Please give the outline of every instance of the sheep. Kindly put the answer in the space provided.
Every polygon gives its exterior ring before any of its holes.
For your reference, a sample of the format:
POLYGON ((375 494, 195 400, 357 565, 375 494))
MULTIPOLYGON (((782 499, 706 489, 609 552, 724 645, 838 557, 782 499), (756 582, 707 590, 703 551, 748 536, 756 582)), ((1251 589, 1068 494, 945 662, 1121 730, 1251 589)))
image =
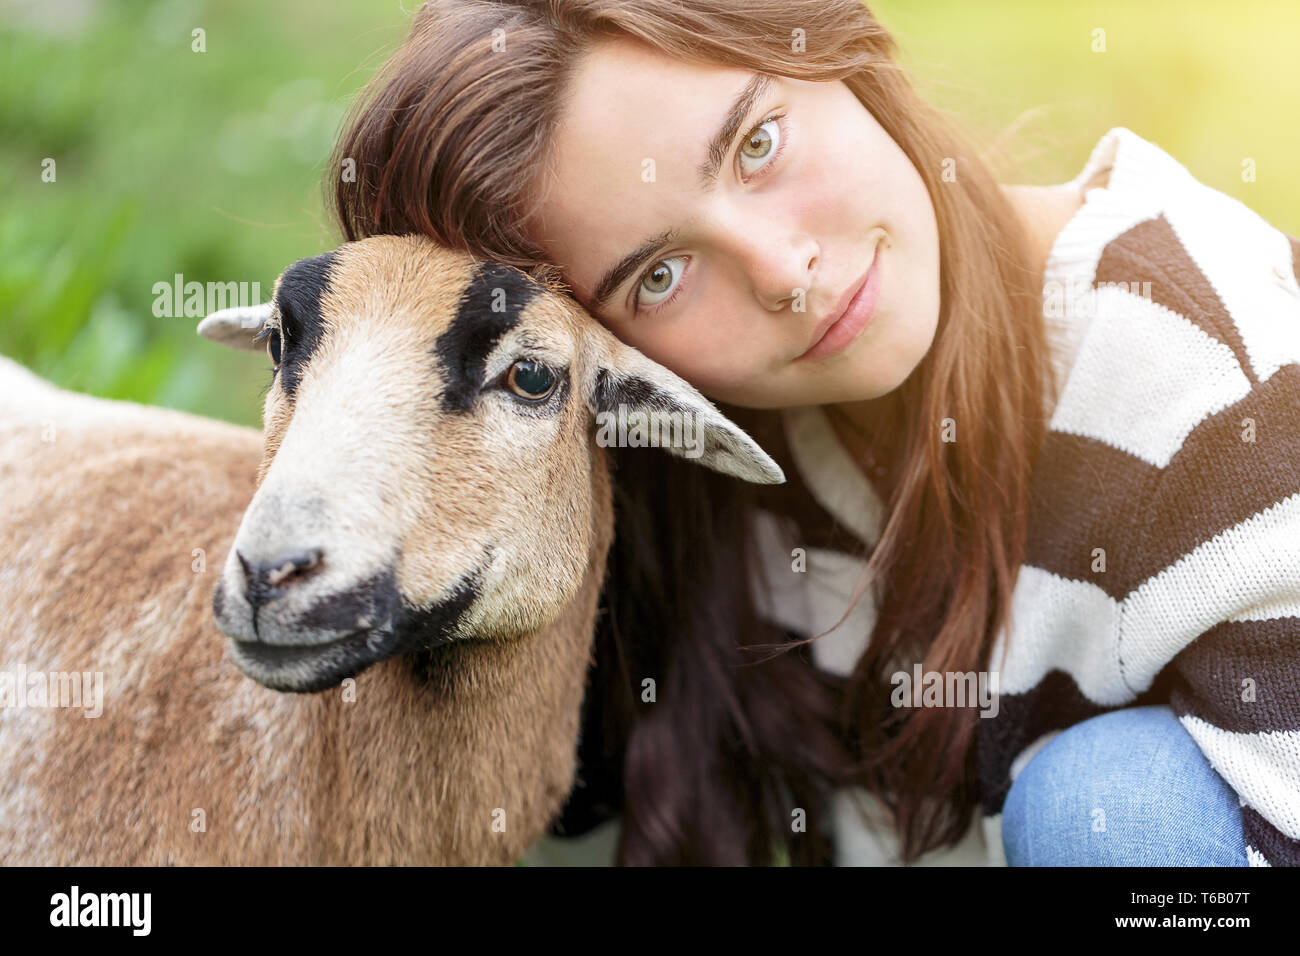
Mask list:
POLYGON ((594 425, 617 410, 661 419, 676 412, 699 423, 698 445, 664 449, 750 482, 782 482, 781 468, 689 384, 613 337, 572 299, 516 270, 410 236, 380 236, 294 263, 277 279, 269 306, 211 314, 199 332, 226 345, 267 351, 275 368, 264 408, 264 433, 183 413, 72 394, 0 358, 0 679, 0 861, 14 864, 506 864, 519 858, 558 814, 573 782, 580 711, 613 522, 607 457, 594 425), (84 674, 86 699, 33 705, 34 687, 84 674), (102 713, 94 716, 90 675, 102 675, 102 713))

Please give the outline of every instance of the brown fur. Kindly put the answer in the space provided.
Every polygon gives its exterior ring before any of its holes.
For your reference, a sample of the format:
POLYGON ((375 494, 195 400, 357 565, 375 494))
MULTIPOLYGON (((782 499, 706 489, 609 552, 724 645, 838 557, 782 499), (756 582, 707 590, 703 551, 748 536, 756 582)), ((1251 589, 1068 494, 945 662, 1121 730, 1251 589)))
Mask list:
MULTIPOLYGON (((576 592, 547 626, 529 634, 457 643, 437 653, 428 676, 416 679, 409 657, 385 660, 356 677, 355 702, 346 702, 342 687, 309 696, 272 692, 244 676, 231 662, 227 641, 213 624, 211 596, 241 517, 280 440, 289 414, 274 393, 269 399, 267 452, 256 432, 171 412, 61 393, 0 359, 0 501, 0 668, 104 673, 104 714, 91 720, 79 709, 0 709, 0 861, 10 864, 506 864, 518 858, 557 814, 571 786, 581 700, 612 518, 605 455, 589 434, 575 433, 584 454, 569 454, 546 478, 570 493, 554 494, 584 523, 573 541, 583 562, 576 592), (191 570, 196 547, 206 551, 206 571, 191 570), (205 833, 190 829, 199 808, 207 818, 205 833), (493 828, 496 809, 504 811, 505 832, 493 828), (54 441, 41 441, 53 421, 54 441)), ((446 522, 484 513, 468 501, 439 517, 446 522)), ((444 460, 476 462, 468 444, 444 460)), ((375 295, 353 282, 340 296, 375 295)), ((438 314, 433 303, 423 302, 410 315, 438 314)), ((575 410, 567 431, 587 427, 575 410)), ((427 285, 434 300, 447 291, 427 285)))

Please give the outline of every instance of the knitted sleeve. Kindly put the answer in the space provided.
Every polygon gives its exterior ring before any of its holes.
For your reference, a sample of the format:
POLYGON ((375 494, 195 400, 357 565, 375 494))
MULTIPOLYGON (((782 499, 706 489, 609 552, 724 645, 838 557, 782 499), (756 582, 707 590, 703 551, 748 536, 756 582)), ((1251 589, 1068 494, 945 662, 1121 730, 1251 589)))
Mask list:
POLYGON ((1119 645, 1124 666, 1179 648, 1168 663, 1171 706, 1217 772, 1234 788, 1242 804, 1246 853, 1251 865, 1300 865, 1300 364, 1282 364, 1269 378, 1254 381, 1245 397, 1201 422, 1189 435, 1153 487, 1144 535, 1180 557, 1144 583, 1124 613, 1134 615, 1132 633, 1143 638, 1119 645))

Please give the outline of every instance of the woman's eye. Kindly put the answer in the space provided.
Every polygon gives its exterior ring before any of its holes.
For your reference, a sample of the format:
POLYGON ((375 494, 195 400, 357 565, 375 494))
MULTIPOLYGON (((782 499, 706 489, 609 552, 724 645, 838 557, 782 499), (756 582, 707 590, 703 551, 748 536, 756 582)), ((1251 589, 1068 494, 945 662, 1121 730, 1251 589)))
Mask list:
POLYGON ((271 330, 268 335, 268 355, 274 367, 278 368, 281 364, 282 352, 282 342, 279 330, 271 330))
POLYGON ((682 261, 682 256, 658 261, 643 277, 638 287, 636 303, 639 306, 652 306, 661 302, 670 295, 682 270, 680 266, 676 271, 669 264, 682 261), (652 297, 647 300, 647 295, 652 297))
MULTIPOLYGON (((784 145, 784 137, 780 122, 785 113, 779 112, 752 129, 748 138, 741 144, 739 155, 743 173, 746 179, 770 165, 781 152, 784 145), (756 161, 752 167, 746 165, 745 160, 756 161)), ((687 257, 674 257, 657 261, 649 271, 643 275, 635 291, 633 302, 633 313, 645 307, 664 305, 675 297, 680 286, 677 281, 684 270, 684 265, 673 269, 672 263, 684 263, 687 257)))
POLYGON ((514 362, 507 374, 506 385, 516 395, 531 402, 541 401, 552 393, 557 383, 557 377, 548 367, 532 360, 522 360, 514 362))
POLYGON ((781 131, 777 116, 773 117, 754 128, 747 139, 742 144, 740 150, 740 158, 742 169, 747 175, 751 175, 763 166, 778 151, 781 141, 781 131), (745 159, 760 161, 753 168, 746 168, 745 159))

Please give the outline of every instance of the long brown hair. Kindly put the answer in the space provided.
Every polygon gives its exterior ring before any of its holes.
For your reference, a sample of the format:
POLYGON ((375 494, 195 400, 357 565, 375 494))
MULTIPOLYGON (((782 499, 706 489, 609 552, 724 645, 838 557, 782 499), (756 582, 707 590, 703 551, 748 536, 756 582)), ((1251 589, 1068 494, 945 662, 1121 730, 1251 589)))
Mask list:
MULTIPOLYGON (((749 519, 760 492, 668 455, 615 451, 617 538, 610 566, 590 705, 602 715, 583 742, 584 761, 607 760, 623 817, 621 862, 769 862, 783 853, 795 863, 825 862, 829 854, 824 813, 831 788, 853 783, 868 788, 893 811, 905 861, 964 836, 977 803, 975 708, 892 708, 890 674, 915 662, 939 672, 986 670, 995 634, 1009 623, 1011 593, 1026 545, 1030 476, 1046 429, 1045 390, 1055 388, 1041 317, 1041 278, 1024 229, 984 161, 943 116, 920 99, 896 61, 894 41, 859 0, 793 4, 783 0, 459 0, 431 0, 418 11, 411 33, 359 100, 336 147, 326 184, 346 238, 415 231, 551 281, 561 278, 527 234, 537 196, 529 188, 543 168, 572 67, 602 37, 633 36, 675 57, 815 81, 843 80, 908 156, 926 183, 936 213, 941 247, 941 311, 933 345, 913 374, 882 402, 878 444, 892 453, 888 518, 854 599, 876 587, 879 617, 867 648, 848 681, 812 668, 803 643, 758 616, 752 591, 753 541, 749 519), (657 678, 657 703, 643 703, 638 695, 645 677, 657 678), (804 833, 790 821, 800 807, 812 823, 804 833), (755 655, 777 644, 787 653, 755 655)), ((779 413, 721 406, 766 447, 779 441, 779 413)), ((795 477, 764 501, 793 515, 807 489, 795 477)))

